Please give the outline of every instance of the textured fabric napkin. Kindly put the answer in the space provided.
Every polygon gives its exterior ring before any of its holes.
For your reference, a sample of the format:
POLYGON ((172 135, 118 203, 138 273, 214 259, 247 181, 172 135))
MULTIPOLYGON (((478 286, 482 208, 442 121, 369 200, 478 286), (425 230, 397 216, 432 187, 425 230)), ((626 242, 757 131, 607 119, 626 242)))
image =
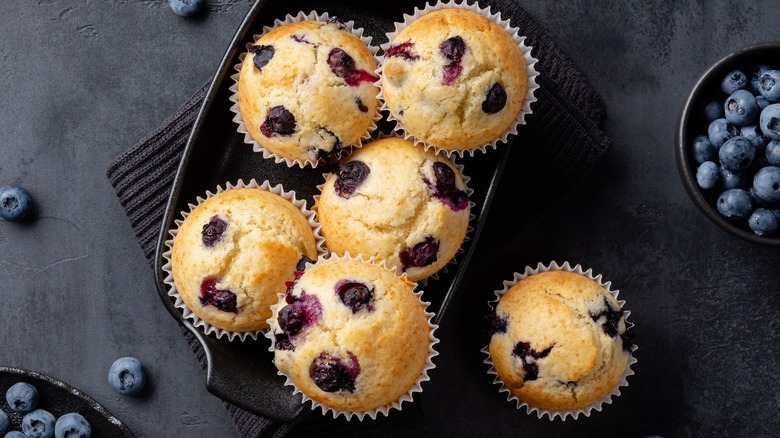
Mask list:
MULTIPOLYGON (((526 214, 517 218, 516 229, 521 230, 538 220, 581 186, 609 146, 609 142, 600 129, 605 113, 601 99, 578 68, 553 41, 514 0, 496 0, 493 5, 528 37, 526 43, 533 47, 532 54, 540 60, 537 65, 539 88, 536 93, 538 101, 532 105, 533 113, 520 131, 510 156, 511 169, 504 173, 501 185, 528 189, 498 193, 490 215, 513 215, 511 209, 521 201, 526 214)), ((158 235, 171 186, 188 137, 206 92, 205 85, 154 132, 133 147, 110 165, 107 175, 128 217, 146 257, 152 265, 158 235)), ((307 415, 296 425, 279 425, 226 403, 228 411, 241 437, 278 437, 290 435, 323 436, 335 434, 357 436, 377 436, 407 434, 421 423, 421 403, 405 404, 403 411, 363 423, 332 419, 318 414, 307 415)), ((197 340, 185 329, 181 330, 200 362, 205 367, 205 355, 197 340)), ((494 238, 486 232, 476 249, 489 247, 494 238)))

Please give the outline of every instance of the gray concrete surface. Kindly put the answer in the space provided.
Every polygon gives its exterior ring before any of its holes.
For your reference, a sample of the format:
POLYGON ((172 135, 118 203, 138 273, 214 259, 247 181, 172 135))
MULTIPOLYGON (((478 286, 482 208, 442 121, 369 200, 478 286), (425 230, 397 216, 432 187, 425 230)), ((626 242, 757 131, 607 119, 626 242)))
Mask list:
MULTIPOLYGON (((441 330, 442 353, 422 401, 426 417, 420 434, 448 436, 716 436, 777 436, 780 383, 775 377, 780 358, 777 336, 780 307, 780 252, 740 241, 712 225, 689 201, 679 181, 673 155, 673 129, 683 97, 707 66, 732 50, 758 41, 780 40, 780 3, 764 0, 749 4, 733 2, 620 1, 576 2, 521 2, 583 69, 605 99, 608 115, 605 129, 615 142, 594 179, 579 195, 529 231, 512 233, 510 217, 493 217, 487 229, 505 230, 501 245, 483 245, 472 269, 441 330), (589 419, 551 423, 516 411, 492 386, 477 348, 484 300, 514 269, 552 259, 579 262, 604 274, 627 301, 636 327, 639 363, 622 396, 589 419)), ((157 125, 211 76, 251 0, 209 0, 209 12, 191 21, 172 15, 164 0, 3 0, 0 4, 0 185, 15 183, 27 186, 39 207, 39 220, 26 226, 0 222, 0 363, 50 374, 88 393, 125 422, 140 437, 229 437, 237 435, 221 402, 204 390, 204 376, 169 313, 160 305, 151 273, 104 173, 111 161, 157 125), (119 355, 134 355, 145 361, 153 388, 144 398, 119 397, 106 384, 106 372, 119 355)), ((506 178, 499 202, 511 202, 511 176, 506 178)))

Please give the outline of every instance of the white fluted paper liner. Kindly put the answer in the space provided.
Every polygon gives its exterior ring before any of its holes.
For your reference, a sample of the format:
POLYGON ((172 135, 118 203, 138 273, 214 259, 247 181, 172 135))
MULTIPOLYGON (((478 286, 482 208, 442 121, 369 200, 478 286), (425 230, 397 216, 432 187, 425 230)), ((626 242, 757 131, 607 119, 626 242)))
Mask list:
POLYGON ((395 131, 405 138, 424 145, 426 149, 433 148, 437 151, 451 157, 456 154, 462 158, 465 153, 472 157, 476 151, 486 152, 488 148, 495 149, 500 141, 506 145, 509 135, 517 135, 518 126, 526 124, 526 117, 533 113, 531 103, 536 102, 535 91, 540 87, 536 79, 539 74, 535 65, 539 60, 531 55, 532 47, 525 44, 526 36, 519 36, 519 29, 511 26, 509 19, 503 20, 500 12, 493 13, 490 6, 482 8, 477 2, 469 4, 464 1, 451 0, 446 2, 440 1, 434 4, 428 4, 422 9, 415 7, 413 14, 404 14, 402 22, 396 22, 394 31, 386 34, 388 41, 380 46, 385 53, 397 35, 414 21, 427 13, 442 9, 463 9, 479 13, 500 26, 509 33, 518 45, 525 61, 527 76, 527 85, 526 96, 520 112, 513 123, 498 137, 491 142, 483 145, 461 150, 450 150, 417 138, 403 128, 402 122, 394 117, 386 103, 383 92, 382 81, 384 65, 383 58, 377 58, 379 65, 376 71, 380 79, 376 84, 379 88, 379 97, 383 110, 388 113, 388 120, 396 122, 395 131))
MULTIPOLYGON (((580 414, 589 417, 592 411, 601 411, 604 404, 611 404, 612 398, 620 395, 620 387, 628 386, 627 377, 634 374, 630 367, 637 362, 633 353, 639 348, 634 344, 629 353, 629 359, 625 369, 617 384, 613 387, 611 391, 593 403, 583 408, 574 410, 553 410, 543 409, 527 404, 512 394, 497 374, 491 359, 488 346, 484 347, 481 351, 487 356, 483 362, 490 366, 488 373, 495 376, 493 383, 500 386, 499 392, 507 392, 507 401, 516 401, 518 410, 525 406, 527 414, 535 413, 539 419, 546 415, 550 421, 557 417, 565 421, 570 415, 575 421, 580 414)), ((596 282, 614 297, 622 309, 626 301, 618 299, 619 290, 611 290, 611 281, 604 282, 601 274, 594 276, 592 269, 585 270, 578 264, 572 267, 568 261, 560 265, 553 260, 549 265, 543 265, 540 261, 534 269, 528 265, 522 273, 515 272, 512 280, 504 281, 502 289, 495 291, 496 300, 488 303, 492 312, 495 308, 499 301, 507 291, 521 280, 538 273, 552 271, 565 271, 580 274, 596 282)), ((624 311, 624 319, 627 330, 635 325, 627 321, 631 311, 624 311)))
MULTIPOLYGON (((264 159, 273 159, 276 164, 283 163, 290 168, 296 165, 302 168, 306 166, 317 167, 319 162, 308 160, 303 161, 295 160, 280 156, 263 147, 261 143, 254 139, 249 133, 240 112, 238 101, 238 82, 243 62, 249 50, 257 40, 275 28, 291 23, 303 21, 316 21, 327 22, 332 17, 326 12, 320 14, 316 10, 306 13, 302 11, 294 16, 287 14, 284 20, 276 19, 272 26, 264 26, 261 33, 253 35, 252 41, 246 44, 246 51, 239 55, 239 62, 233 68, 237 71, 231 77, 233 83, 229 88, 231 93, 229 100, 234 104, 229 108, 234 115, 233 120, 237 125, 237 132, 244 135, 244 142, 252 146, 254 152, 261 153, 264 159)), ((343 154, 348 152, 352 147, 360 147, 371 138, 371 134, 377 129, 377 123, 381 118, 380 105, 377 105, 372 122, 356 145, 344 145, 343 149, 335 155, 335 159, 339 159, 343 154)), ((364 34, 363 28, 355 27, 355 22, 351 20, 343 23, 348 31, 359 38, 376 58, 378 48, 372 45, 372 37, 364 34)))
MULTIPOLYGON (((440 354, 433 347, 440 342, 434 333, 439 327, 431 321, 435 314, 427 310, 431 303, 422 300, 423 290, 417 290, 417 283, 413 283, 413 293, 424 306, 424 312, 429 330, 429 337, 428 354, 420 375, 413 385, 409 388, 408 392, 388 406, 384 406, 374 409, 362 411, 347 411, 330 408, 317 402, 298 389, 290 378, 280 370, 276 371, 278 375, 285 377, 285 385, 293 387, 293 394, 301 394, 303 403, 310 402, 312 411, 319 408, 324 416, 330 413, 334 419, 342 414, 348 421, 355 417, 362 422, 366 416, 374 421, 379 413, 387 417, 390 410, 402 410, 402 402, 412 402, 414 394, 422 391, 421 383, 430 380, 428 372, 436 367, 432 359, 440 354)), ((320 256, 316 262, 317 264, 340 260, 356 260, 376 265, 393 272, 398 275, 398 271, 394 268, 389 267, 382 261, 376 261, 374 257, 364 258, 361 253, 354 256, 347 253, 342 256, 331 254, 327 256, 320 256)), ((273 333, 275 325, 274 316, 276 314, 279 303, 284 299, 285 294, 280 293, 278 302, 271 307, 272 315, 267 321, 270 328, 264 335, 270 340, 269 352, 275 352, 275 338, 273 333)), ((313 263, 306 263, 306 270, 314 265, 313 263)))
MULTIPOLYGON (((442 153, 442 156, 446 158, 457 168, 461 175, 465 190, 469 199, 469 218, 466 232, 463 241, 453 257, 440 269, 424 279, 418 281, 426 286, 429 279, 436 280, 439 278, 439 273, 444 274, 448 272, 448 266, 457 264, 457 256, 465 251, 463 249, 463 244, 470 240, 470 236, 474 229, 471 224, 476 217, 473 212, 473 210, 476 204, 471 200, 474 190, 468 186, 471 178, 464 173, 464 166, 454 160, 457 157, 448 157, 442 153)), ((391 137, 396 137, 396 134, 390 134, 380 133, 375 140, 391 137)), ((318 202, 320 195, 314 195, 314 204, 313 209, 316 216, 318 202)), ((325 181, 317 186, 318 192, 321 193, 325 182, 325 181)), ((322 173, 323 180, 327 179, 329 173, 322 173)))
POLYGON ((193 311, 188 308, 177 290, 173 276, 171 257, 173 244, 180 227, 184 221, 195 208, 207 199, 222 192, 236 188, 257 188, 278 195, 287 200, 300 209, 311 227, 315 238, 318 257, 328 254, 324 244, 324 239, 321 233, 321 225, 317 222, 313 211, 307 208, 305 200, 296 198, 296 191, 285 191, 281 184, 273 186, 267 180, 259 183, 253 178, 246 184, 241 178, 234 184, 227 182, 224 189, 221 185, 217 186, 214 192, 207 191, 205 197, 197 196, 195 204, 188 202, 188 210, 181 212, 181 219, 175 219, 175 227, 169 231, 171 238, 165 241, 167 249, 163 254, 166 263, 161 267, 166 274, 164 282, 169 287, 168 295, 175 299, 174 306, 182 311, 183 318, 191 320, 194 326, 199 328, 207 335, 214 335, 219 339, 226 335, 230 342, 238 338, 242 342, 249 338, 256 340, 258 335, 262 330, 242 332, 235 332, 216 327, 198 317, 193 311))

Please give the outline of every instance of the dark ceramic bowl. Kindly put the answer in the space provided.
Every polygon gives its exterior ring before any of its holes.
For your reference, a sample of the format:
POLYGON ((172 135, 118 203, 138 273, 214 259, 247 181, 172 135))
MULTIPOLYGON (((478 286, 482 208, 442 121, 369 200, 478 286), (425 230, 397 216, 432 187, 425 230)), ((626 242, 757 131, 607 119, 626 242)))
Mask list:
POLYGON ((780 58, 780 41, 757 44, 739 50, 724 57, 708 69, 699 79, 685 101, 678 119, 676 131, 676 160, 679 173, 686 190, 693 202, 709 219, 728 232, 750 242, 780 246, 780 231, 768 236, 758 236, 748 227, 747 220, 735 221, 726 218, 719 213, 715 205, 721 191, 717 189, 701 190, 696 181, 697 164, 693 158, 691 147, 694 138, 699 135, 706 135, 709 124, 705 119, 704 110, 707 103, 713 100, 723 103, 727 98, 720 89, 720 83, 728 72, 737 69, 748 69, 753 65, 761 63, 772 65, 777 69, 776 63, 780 58))

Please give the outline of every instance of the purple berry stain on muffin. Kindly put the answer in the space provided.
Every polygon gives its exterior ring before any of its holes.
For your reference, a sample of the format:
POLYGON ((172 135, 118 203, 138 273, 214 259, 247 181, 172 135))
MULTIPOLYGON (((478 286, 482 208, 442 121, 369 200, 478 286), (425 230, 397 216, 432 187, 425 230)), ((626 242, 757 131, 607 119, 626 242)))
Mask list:
POLYGON ((374 299, 374 290, 363 283, 351 280, 341 280, 335 284, 335 290, 340 299, 343 304, 351 309, 353 314, 361 310, 365 309, 371 313, 374 309, 373 305, 374 299))
POLYGON ((361 112, 366 113, 368 112, 368 108, 367 107, 358 96, 356 99, 355 97, 355 102, 361 112))
POLYGON ((435 184, 424 177, 423 180, 431 189, 435 197, 440 200, 454 211, 461 211, 468 207, 468 197, 465 191, 458 189, 456 185, 456 178, 455 173, 447 164, 440 162, 434 162, 433 167, 434 175, 436 179, 435 184))
POLYGON ((275 53, 275 47, 268 45, 258 45, 250 47, 249 51, 253 56, 253 62, 260 73, 264 67, 270 62, 273 57, 275 53))
POLYGON ((608 299, 604 296, 603 300, 606 307, 605 309, 595 314, 590 314, 593 321, 600 325, 605 334, 613 338, 619 335, 619 323, 623 315, 623 310, 621 309, 614 310, 611 305, 608 299))
POLYGON ((349 359, 344 359, 323 351, 312 363, 310 370, 310 375, 317 386, 322 390, 326 392, 332 392, 343 391, 354 392, 355 388, 355 381, 361 370, 359 363, 355 355, 351 352, 347 352, 349 359))
POLYGON ((513 354, 521 359, 523 366, 524 375, 523 380, 526 382, 535 380, 538 378, 539 368, 537 361, 548 356, 554 346, 551 346, 540 352, 537 351, 532 348, 529 342, 520 341, 515 346, 513 350, 513 354))
POLYGON ((410 61, 416 61, 420 57, 412 52, 414 45, 411 41, 407 41, 397 45, 391 46, 386 50, 384 56, 385 58, 398 57, 410 61))
POLYGON ((367 71, 356 69, 355 63, 353 58, 343 50, 339 48, 335 48, 330 51, 327 62, 334 74, 338 77, 344 79, 346 84, 353 87, 359 86, 363 82, 376 82, 379 78, 367 71))
POLYGON ((336 180, 334 186, 336 192, 341 198, 349 199, 354 193, 363 183, 369 175, 370 171, 369 167, 363 162, 358 160, 353 160, 341 165, 336 173, 336 180))
POLYGON ((488 326, 487 331, 488 337, 492 337, 494 334, 501 333, 506 333, 508 328, 508 316, 499 316, 495 310, 494 310, 486 316, 488 322, 488 326))
POLYGON ((297 42, 306 44, 313 45, 314 44, 307 40, 306 39, 304 35, 294 34, 289 37, 297 42))
POLYGON ((207 277, 202 282, 200 288, 201 291, 199 299, 202 306, 207 306, 211 305, 224 312, 238 313, 237 306, 237 298, 236 294, 229 290, 218 289, 216 285, 218 281, 212 277, 207 277))
POLYGON ((409 248, 403 250, 398 254, 404 271, 411 267, 421 267, 430 265, 436 261, 439 247, 439 241, 430 236, 427 236, 424 241, 420 242, 409 248))
POLYGON ((486 93, 486 97, 482 104, 482 111, 488 114, 493 114, 497 113, 503 109, 506 103, 507 97, 506 91, 504 89, 499 83, 494 83, 486 93))
POLYGON ((295 117, 284 106, 275 106, 270 109, 263 124, 260 127, 261 133, 265 136, 270 138, 272 135, 276 134, 284 136, 290 135, 295 131, 296 125, 295 117))
POLYGON ((210 218, 209 222, 203 226, 202 235, 202 241, 205 246, 210 247, 214 245, 221 240, 223 234, 227 228, 227 224, 224 220, 220 219, 218 215, 215 215, 210 218))
POLYGON ((288 305, 279 310, 277 317, 278 326, 283 331, 280 333, 275 333, 276 343, 276 348, 282 350, 294 350, 293 338, 300 333, 306 328, 317 322, 322 317, 322 307, 318 298, 313 295, 308 295, 303 291, 300 297, 296 297, 288 293, 285 298, 288 305))
POLYGON ((448 39, 441 43, 440 48, 440 52, 450 63, 446 65, 445 64, 442 84, 449 87, 460 75, 462 71, 461 61, 466 49, 466 45, 461 36, 455 36, 448 39))

